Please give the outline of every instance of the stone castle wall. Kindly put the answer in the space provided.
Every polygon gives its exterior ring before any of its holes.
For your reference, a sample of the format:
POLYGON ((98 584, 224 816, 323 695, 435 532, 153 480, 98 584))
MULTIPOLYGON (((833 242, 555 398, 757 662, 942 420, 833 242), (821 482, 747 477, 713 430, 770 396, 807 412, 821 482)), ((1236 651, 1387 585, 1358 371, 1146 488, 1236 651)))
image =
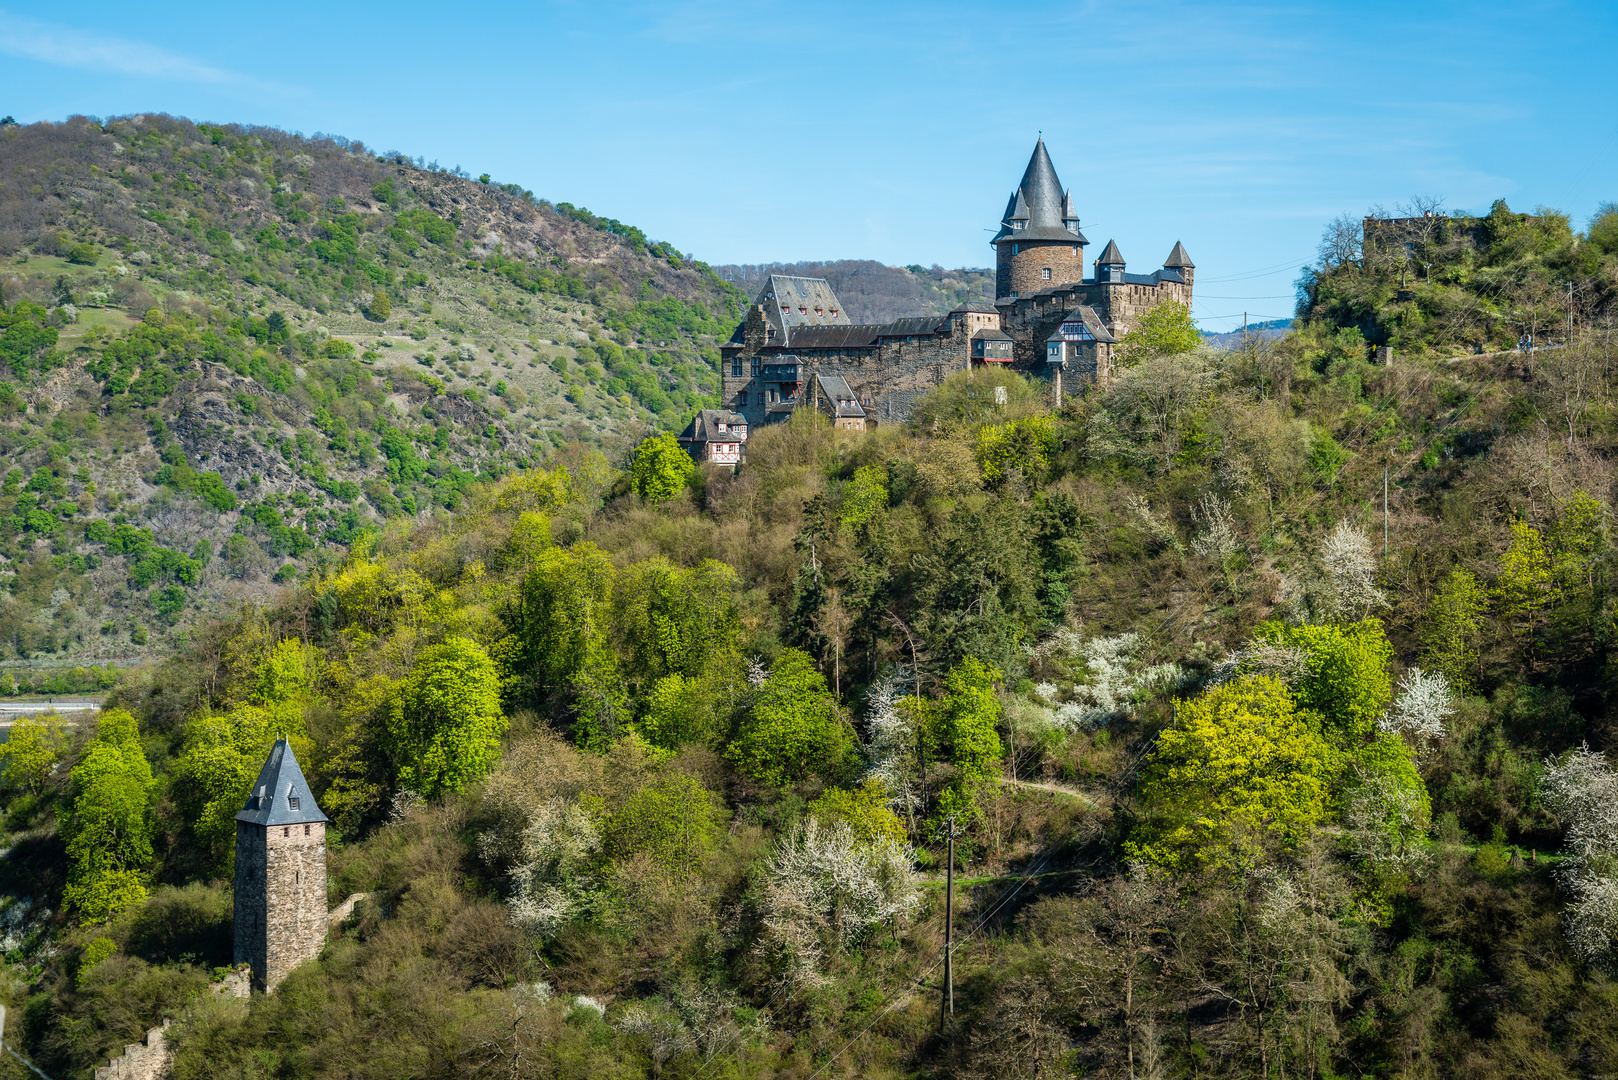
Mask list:
POLYGON ((1000 298, 1027 294, 1060 285, 1081 282, 1085 275, 1083 246, 1075 242, 1047 241, 1011 242, 997 244, 997 281, 996 296, 1000 298), (1050 273, 1048 277, 1042 272, 1048 269, 1050 273))

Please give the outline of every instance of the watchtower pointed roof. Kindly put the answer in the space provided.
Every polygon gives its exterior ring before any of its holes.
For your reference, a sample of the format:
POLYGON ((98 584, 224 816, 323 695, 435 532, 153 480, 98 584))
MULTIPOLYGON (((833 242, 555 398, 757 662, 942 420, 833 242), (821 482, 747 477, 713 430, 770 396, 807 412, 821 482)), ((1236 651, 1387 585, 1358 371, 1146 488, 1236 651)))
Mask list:
POLYGON ((1180 241, 1177 241, 1163 265, 1168 268, 1194 268, 1194 264, 1180 241))
POLYGON ((1125 265, 1126 261, 1117 246, 1114 240, 1109 239, 1108 243, 1096 261, 1097 265, 1115 265, 1120 266, 1125 265))
POLYGON ((1021 181, 1008 202, 1008 210, 992 243, 1007 241, 1057 240, 1084 243, 1083 238, 1067 227, 1067 222, 1078 220, 1072 209, 1071 194, 1063 188, 1041 137, 1037 142, 1021 181), (1026 223, 1019 228, 1012 228, 1011 222, 1026 223))
POLYGON ((285 739, 279 739, 271 750, 254 784, 244 809, 236 815, 236 820, 267 826, 325 822, 329 820, 319 808, 291 747, 285 739))

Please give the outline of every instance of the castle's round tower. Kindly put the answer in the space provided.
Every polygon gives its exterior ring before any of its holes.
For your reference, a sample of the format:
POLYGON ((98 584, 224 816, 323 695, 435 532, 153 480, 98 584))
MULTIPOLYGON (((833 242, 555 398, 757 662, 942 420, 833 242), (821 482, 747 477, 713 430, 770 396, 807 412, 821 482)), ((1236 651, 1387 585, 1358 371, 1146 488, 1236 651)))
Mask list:
POLYGON ((1018 189, 1012 193, 998 233, 991 242, 997 253, 997 300, 1024 295, 1057 286, 1080 283, 1084 277, 1084 247, 1088 240, 1082 235, 1070 192, 1063 190, 1041 138, 1037 143, 1018 189))

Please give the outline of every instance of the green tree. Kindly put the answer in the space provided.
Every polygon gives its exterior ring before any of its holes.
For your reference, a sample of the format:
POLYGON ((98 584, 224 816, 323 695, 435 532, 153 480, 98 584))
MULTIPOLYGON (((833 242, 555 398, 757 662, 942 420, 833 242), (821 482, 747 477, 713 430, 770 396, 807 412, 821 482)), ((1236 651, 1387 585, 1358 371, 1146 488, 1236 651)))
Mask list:
POLYGON ((1488 594, 1481 582, 1469 570, 1456 567, 1447 575, 1424 615, 1421 625, 1421 641, 1425 666, 1444 675, 1458 694, 1467 693, 1479 664, 1478 643, 1484 616, 1488 608, 1488 594))
POLYGON ((1118 347, 1119 364, 1123 366, 1133 366, 1151 359, 1190 352, 1202 344, 1202 336, 1197 328, 1189 306, 1175 301, 1164 300, 1147 310, 1130 330, 1120 339, 1118 347))
POLYGON ((71 774, 72 806, 62 826, 69 860, 68 881, 63 893, 63 902, 76 910, 83 924, 103 923, 146 896, 143 872, 153 857, 153 829, 150 800, 154 782, 151 769, 140 744, 135 717, 115 708, 101 715, 98 733, 71 774))
POLYGON ((1057 446, 1055 426, 1049 416, 1034 416, 1020 421, 986 425, 977 434, 975 450, 985 483, 992 487, 1000 484, 1015 470, 1033 485, 1043 480, 1057 446))
POLYGON ((1554 566, 1539 531, 1520 518, 1511 522, 1511 541, 1501 560, 1501 570, 1491 594, 1496 601, 1498 614, 1511 626, 1514 633, 1521 638, 1530 635, 1557 592, 1554 566))
POLYGON ((889 805, 888 791, 880 780, 871 777, 855 789, 829 788, 808 806, 809 814, 819 817, 829 825, 842 821, 849 825, 858 841, 863 844, 884 841, 903 846, 907 841, 906 829, 889 805))
POLYGON ((844 489, 839 517, 840 525, 854 529, 887 508, 889 493, 885 483, 886 469, 881 466, 863 466, 857 469, 854 476, 844 489))
POLYGON ((630 470, 631 486, 635 493, 645 500, 655 503, 669 500, 681 491, 694 466, 691 456, 681 447, 672 433, 664 432, 644 440, 637 449, 630 470))
POLYGON ((972 784, 980 784, 992 778, 1003 749, 996 730, 1001 710, 992 685, 1002 676, 999 671, 970 656, 962 659, 946 676, 943 695, 936 702, 921 702, 925 712, 922 729, 928 752, 934 759, 949 762, 972 784))
POLYGON ((1394 652, 1378 619, 1368 618, 1354 624, 1287 626, 1273 621, 1261 625, 1255 633, 1255 641, 1301 650, 1304 670, 1297 689, 1298 705, 1320 715, 1340 746, 1356 745, 1368 738, 1393 697, 1389 665, 1394 652))
POLYGON ((1174 725, 1162 732, 1143 769, 1140 792, 1147 816, 1124 847, 1129 858, 1182 872, 1210 869, 1240 870, 1258 859, 1264 838, 1286 841, 1300 840, 1328 817, 1330 779, 1335 771, 1335 752, 1312 728, 1283 682, 1269 676, 1248 676, 1180 704, 1174 725))
POLYGON ((38 794, 58 759, 62 741, 61 722, 51 715, 43 722, 33 717, 22 718, 12 725, 8 740, 0 746, 0 759, 4 768, 4 787, 11 791, 25 791, 38 794))
POLYGON ((201 717, 186 726, 182 748, 174 773, 182 781, 175 786, 175 796, 190 823, 192 831, 216 868, 228 874, 234 861, 235 814, 241 810, 264 761, 277 738, 286 736, 302 759, 310 760, 312 747, 305 735, 300 702, 295 708, 267 708, 246 703, 225 715, 201 717))
POLYGON ((464 789, 467 784, 484 776, 498 760, 500 738, 508 723, 500 707, 498 669, 481 646, 468 638, 452 636, 422 651, 391 703, 387 728, 400 762, 399 775, 401 785, 430 798, 464 789))
POLYGON ((566 548, 547 548, 539 552, 523 584, 519 606, 510 615, 519 643, 519 658, 514 673, 530 700, 566 694, 572 697, 576 714, 575 736, 579 744, 602 750, 611 745, 629 712, 612 638, 616 573, 608 556, 589 541, 566 548))
POLYGON ((375 321, 385 321, 391 316, 391 302, 385 290, 378 287, 373 293, 367 309, 368 317, 375 321))
POLYGON ((714 846, 718 835, 717 818, 713 797, 699 781, 687 775, 674 773, 662 777, 628 797, 607 821, 603 835, 605 849, 610 856, 620 860, 644 853, 668 873, 687 878, 714 846))
POLYGON ((835 779, 846 770, 854 750, 853 736, 813 659, 803 651, 788 649, 774 663, 726 756, 743 772, 757 782, 781 786, 797 782, 813 775, 835 779))

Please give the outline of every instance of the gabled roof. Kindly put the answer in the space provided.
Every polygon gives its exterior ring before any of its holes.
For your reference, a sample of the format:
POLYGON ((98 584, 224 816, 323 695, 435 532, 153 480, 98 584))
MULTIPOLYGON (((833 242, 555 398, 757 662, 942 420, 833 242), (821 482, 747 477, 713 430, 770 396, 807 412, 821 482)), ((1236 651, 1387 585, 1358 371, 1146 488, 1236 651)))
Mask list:
POLYGON ((778 275, 770 275, 762 286, 755 303, 763 307, 766 319, 778 330, 784 331, 801 326, 847 325, 851 322, 834 291, 825 279, 778 275))
POLYGON ((1194 264, 1180 241, 1177 241, 1170 254, 1163 264, 1166 268, 1194 268, 1194 264))
POLYGON ((978 331, 972 335, 972 340, 1013 340, 1010 335, 999 329, 991 328, 986 328, 978 331))
POLYGON ((1099 257, 1095 260, 1098 265, 1125 265, 1125 260, 1114 240, 1110 239, 1099 257))
POLYGON ((921 316, 897 319, 887 324, 881 329, 880 337, 895 337, 934 334, 942 320, 939 316, 921 316))
POLYGON ((975 301, 959 305, 953 309, 950 314, 965 313, 997 314, 997 309, 989 302, 975 301))
MULTIPOLYGON (((1105 343, 1112 343, 1116 340, 1093 309, 1085 305, 1081 305, 1063 317, 1062 324, 1077 322, 1082 324, 1094 340, 1105 343)), ((1062 325, 1058 326, 1048 338, 1046 342, 1057 342, 1074 339, 1063 332, 1062 325)))
POLYGON ((789 341, 778 343, 782 348, 803 349, 874 347, 877 338, 886 328, 880 324, 848 324, 831 326, 801 326, 791 330, 789 341))
POLYGON ((817 384, 821 395, 825 397, 836 417, 864 417, 866 414, 851 386, 843 376, 817 376, 817 384))
POLYGON ((329 820, 318 807, 293 751, 285 738, 275 743, 254 784, 244 809, 236 815, 236 820, 268 826, 325 822, 329 820))
POLYGON ((742 442, 742 436, 737 428, 746 429, 747 419, 740 414, 727 410, 701 410, 681 434, 676 439, 681 442, 742 442), (726 425, 727 431, 720 433, 717 427, 721 423, 726 425))

